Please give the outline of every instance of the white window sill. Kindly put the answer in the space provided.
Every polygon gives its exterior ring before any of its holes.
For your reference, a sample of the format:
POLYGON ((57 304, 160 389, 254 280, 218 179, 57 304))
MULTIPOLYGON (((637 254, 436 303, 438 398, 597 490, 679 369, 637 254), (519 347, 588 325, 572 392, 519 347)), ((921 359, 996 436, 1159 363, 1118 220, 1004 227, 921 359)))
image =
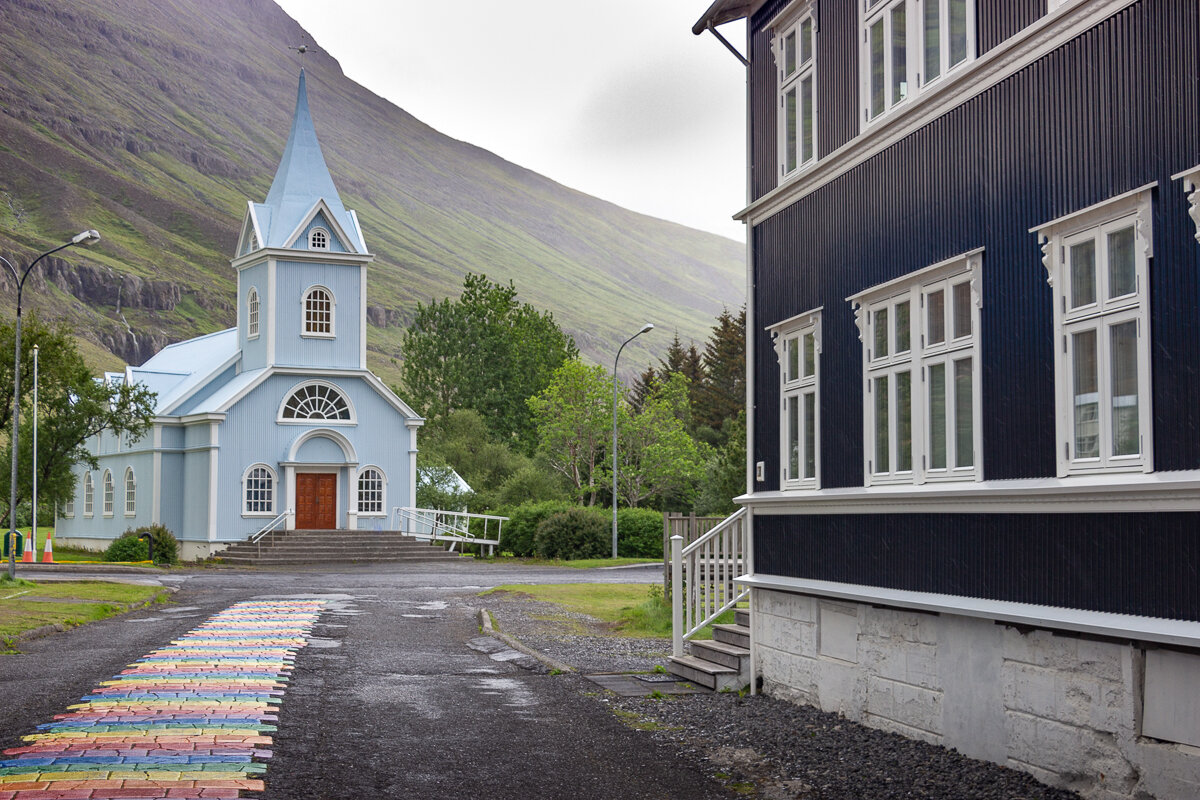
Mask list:
POLYGON ((278 516, 278 512, 272 512, 244 512, 240 515, 244 518, 261 518, 270 519, 278 516))
POLYGON ((124 515, 125 518, 135 518, 136 516, 136 512, 131 513, 129 512, 125 512, 124 515))
POLYGON ((387 516, 386 512, 364 512, 360 511, 356 513, 359 518, 386 518, 387 516))
POLYGON ((807 579, 751 574, 736 578, 738 583, 751 588, 776 590, 929 612, 961 615, 1045 629, 1067 630, 1098 635, 1196 648, 1200 646, 1200 622, 1195 622, 965 597, 807 579))
POLYGON ((277 424, 286 425, 305 425, 322 427, 331 425, 334 426, 352 426, 357 425, 357 419, 345 420, 313 419, 289 419, 277 418, 277 424))
POLYGON ((331 340, 336 338, 336 334, 330 333, 324 333, 306 332, 300 334, 301 338, 320 339, 326 339, 331 340))
POLYGON ((756 492, 736 498, 736 502, 751 508, 755 514, 776 515, 794 514, 905 513, 1111 513, 1149 511, 1200 511, 1200 470, 1142 473, 1099 473, 1064 477, 990 481, 944 482, 921 484, 896 484, 797 491, 756 492))
POLYGON ((104 518, 113 518, 114 516, 115 515, 111 512, 105 512, 103 515, 104 518))

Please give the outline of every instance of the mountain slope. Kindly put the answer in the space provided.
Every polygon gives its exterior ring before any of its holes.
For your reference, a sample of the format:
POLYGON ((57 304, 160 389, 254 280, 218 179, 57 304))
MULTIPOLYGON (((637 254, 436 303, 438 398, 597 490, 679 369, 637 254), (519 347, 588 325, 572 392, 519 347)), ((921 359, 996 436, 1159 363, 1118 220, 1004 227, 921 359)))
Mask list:
MULTIPOLYGON (((83 336, 131 363, 140 363, 165 343, 234 324, 232 252, 247 202, 265 198, 289 128, 300 57, 286 49, 308 35, 270 0, 90 0, 3 0, 0 11, 0 252, 21 261, 85 227, 100 229, 105 241, 91 251, 68 250, 32 280, 31 305, 49 315, 66 317, 83 336)), ((551 310, 587 354, 604 364, 620 341, 650 319, 663 335, 638 339, 630 364, 646 361, 648 346, 661 353, 673 328, 684 338, 703 339, 720 308, 743 302, 742 244, 638 214, 562 186, 472 145, 448 138, 345 77, 336 61, 320 51, 304 56, 312 111, 327 162, 346 206, 357 210, 371 251, 377 255, 369 276, 370 365, 386 377, 394 377, 401 333, 417 302, 457 294, 465 271, 483 272, 495 280, 514 280, 523 300, 551 310)))

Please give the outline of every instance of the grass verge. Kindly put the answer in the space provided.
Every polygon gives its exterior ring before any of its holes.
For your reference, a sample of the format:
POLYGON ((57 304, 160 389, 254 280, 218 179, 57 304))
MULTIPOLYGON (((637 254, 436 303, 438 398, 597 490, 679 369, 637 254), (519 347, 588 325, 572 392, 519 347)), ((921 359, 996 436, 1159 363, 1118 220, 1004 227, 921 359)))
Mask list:
MULTIPOLYGON (((664 600, 661 587, 656 585, 587 583, 582 584, 504 585, 480 594, 506 594, 554 603, 570 611, 586 614, 608 624, 613 634, 618 636, 667 638, 672 635, 670 603, 664 600)), ((717 618, 716 623, 733 623, 734 613, 729 611, 717 618)), ((707 626, 693 638, 712 639, 711 627, 707 626)))
POLYGON ((581 569, 649 564, 662 564, 662 559, 622 557, 617 559, 605 558, 570 560, 524 558, 518 559, 522 564, 539 565, 581 569))
POLYGON ((10 581, 5 575, 0 581, 0 652, 13 652, 17 637, 24 632, 49 625, 54 625, 69 628, 121 614, 147 603, 162 602, 170 595, 163 587, 92 581, 39 583, 21 579, 10 581))

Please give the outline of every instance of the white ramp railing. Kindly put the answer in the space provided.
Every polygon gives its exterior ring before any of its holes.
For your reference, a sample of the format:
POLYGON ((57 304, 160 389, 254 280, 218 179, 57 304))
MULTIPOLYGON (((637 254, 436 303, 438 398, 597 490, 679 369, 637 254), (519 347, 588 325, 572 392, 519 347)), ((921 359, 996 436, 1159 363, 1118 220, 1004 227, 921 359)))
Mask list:
POLYGON ((747 540, 746 509, 742 508, 684 548, 682 535, 671 536, 673 656, 683 656, 684 641, 693 637, 699 630, 748 596, 750 590, 735 585, 735 578, 742 574, 747 562, 748 544, 747 540))
POLYGON ((394 507, 391 528, 418 539, 452 542, 449 549, 452 553, 459 544, 477 544, 488 548, 488 555, 494 554, 494 548, 500 544, 503 523, 510 518, 501 516, 409 507, 394 507), (472 521, 480 521, 473 529, 472 521))

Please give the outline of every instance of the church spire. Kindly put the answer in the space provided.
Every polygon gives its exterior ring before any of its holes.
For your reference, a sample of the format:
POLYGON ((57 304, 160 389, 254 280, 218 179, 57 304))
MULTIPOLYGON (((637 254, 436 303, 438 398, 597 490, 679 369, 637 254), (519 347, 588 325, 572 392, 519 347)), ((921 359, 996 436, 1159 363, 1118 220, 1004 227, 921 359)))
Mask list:
POLYGON ((358 227, 352 214, 347 212, 334 185, 319 144, 308 105, 305 71, 301 69, 295 109, 288 141, 263 208, 267 211, 266 229, 264 246, 281 247, 286 245, 286 240, 303 221, 318 201, 323 200, 338 223, 352 236, 358 234, 358 227))

